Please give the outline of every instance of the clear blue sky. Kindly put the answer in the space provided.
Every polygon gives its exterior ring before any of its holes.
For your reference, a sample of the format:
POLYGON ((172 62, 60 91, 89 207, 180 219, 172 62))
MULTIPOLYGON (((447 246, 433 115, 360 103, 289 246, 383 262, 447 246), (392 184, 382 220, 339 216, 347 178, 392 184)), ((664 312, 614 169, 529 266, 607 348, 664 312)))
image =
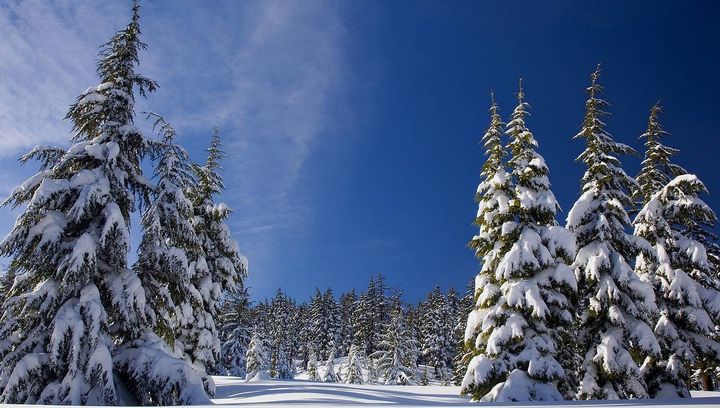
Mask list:
MULTIPOLYGON (((588 77, 597 63, 603 63, 606 97, 612 104, 608 127, 616 139, 638 148, 650 106, 661 97, 666 108, 663 124, 673 135, 666 142, 682 150, 678 162, 699 175, 711 190, 710 205, 720 211, 720 177, 715 165, 720 147, 720 100, 718 43, 720 39, 720 10, 715 1, 556 1, 552 2, 458 1, 211 1, 144 1, 142 23, 149 50, 143 57, 141 70, 161 83, 159 92, 139 104, 138 109, 162 112, 174 123, 192 156, 200 161, 213 125, 220 128, 229 151, 224 173, 228 189, 223 199, 235 210, 229 226, 250 261, 249 285, 255 299, 270 296, 278 286, 302 300, 316 287, 340 290, 364 287, 370 274, 383 272, 390 284, 403 289, 408 299, 418 299, 434 286, 463 288, 479 267, 465 243, 475 234, 471 222, 477 209, 473 199, 483 158, 478 142, 486 127, 490 89, 495 91, 504 116, 512 112, 518 77, 523 76, 532 115, 529 124, 550 167, 553 190, 566 211, 577 197, 582 167, 573 161, 584 146, 572 139, 581 121, 588 77)), ((0 102, 0 190, 7 192, 36 167, 19 168, 15 158, 36 143, 68 145, 68 125, 61 120, 74 97, 96 81, 93 65, 97 47, 126 22, 130 6, 123 1, 0 1, 0 102)), ((0 225, 8 232, 16 214, 0 209, 0 225)), ((625 158, 627 172, 636 174, 639 159, 625 158)))

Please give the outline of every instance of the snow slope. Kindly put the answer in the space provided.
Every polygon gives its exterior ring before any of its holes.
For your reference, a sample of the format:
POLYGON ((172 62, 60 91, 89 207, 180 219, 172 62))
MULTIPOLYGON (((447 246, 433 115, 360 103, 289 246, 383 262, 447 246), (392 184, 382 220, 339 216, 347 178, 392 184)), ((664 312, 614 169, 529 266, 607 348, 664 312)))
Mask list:
MULTIPOLYGON (((451 386, 414 386, 354 385, 339 383, 324 383, 299 380, 291 381, 271 381, 246 382, 237 377, 213 377, 217 387, 216 397, 213 402, 219 405, 241 406, 245 407, 252 406, 322 405, 347 407, 357 405, 428 406, 484 406, 507 407, 557 406, 556 402, 534 405, 520 404, 504 404, 500 403, 484 404, 470 403, 468 398, 459 396, 459 387, 451 386)), ((658 408, 694 405, 706 407, 720 407, 720 393, 697 392, 694 399, 673 401, 644 400, 624 401, 587 401, 567 403, 562 405, 589 407, 649 407, 658 408)))

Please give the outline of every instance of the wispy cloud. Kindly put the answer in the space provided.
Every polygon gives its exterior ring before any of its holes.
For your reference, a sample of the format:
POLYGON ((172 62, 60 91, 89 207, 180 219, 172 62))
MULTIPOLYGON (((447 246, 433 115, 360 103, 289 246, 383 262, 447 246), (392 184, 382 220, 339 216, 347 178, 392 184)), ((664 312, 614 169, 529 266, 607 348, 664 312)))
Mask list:
MULTIPOLYGON (((312 216, 306 182, 301 175, 314 146, 322 138, 333 119, 328 113, 341 103, 346 69, 343 52, 344 29, 338 3, 332 1, 170 2, 144 2, 142 21, 145 38, 151 48, 142 56, 141 71, 160 82, 160 90, 146 101, 138 101, 138 110, 148 109, 162 112, 178 129, 181 140, 199 161, 213 126, 220 127, 229 157, 224 166, 228 192, 223 198, 235 209, 232 225, 244 251, 250 256, 251 266, 267 264, 279 249, 276 238, 279 230, 293 229, 301 231, 312 216)), ((69 136, 69 124, 61 120, 74 97, 95 81, 94 66, 99 44, 127 22, 129 2, 11 0, 0 6, 0 84, 0 166, 7 167, 20 151, 39 143, 66 144, 69 136)))

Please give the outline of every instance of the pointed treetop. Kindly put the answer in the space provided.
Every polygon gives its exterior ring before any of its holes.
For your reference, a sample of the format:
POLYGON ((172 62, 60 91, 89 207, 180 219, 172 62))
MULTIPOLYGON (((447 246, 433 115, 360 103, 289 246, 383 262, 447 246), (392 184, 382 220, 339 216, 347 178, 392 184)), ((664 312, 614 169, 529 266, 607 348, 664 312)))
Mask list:
POLYGON ((659 191, 672 179, 676 176, 686 173, 685 169, 670 162, 671 157, 677 154, 679 150, 662 145, 660 141, 663 136, 671 134, 664 130, 660 122, 660 117, 663 112, 662 104, 659 100, 650 110, 647 129, 639 138, 644 138, 646 150, 639 175, 637 177, 638 187, 635 191, 636 197, 644 203, 648 202, 654 193, 659 191))
POLYGON ((219 134, 219 130, 216 126, 213 129, 213 134, 210 147, 207 150, 209 154, 207 158, 205 167, 211 170, 218 170, 222 169, 219 161, 226 157, 219 134))
POLYGON ((525 98, 523 86, 522 81, 523 83, 523 79, 524 78, 520 77, 519 80, 517 97, 519 105, 522 105, 524 102, 524 98, 525 98))

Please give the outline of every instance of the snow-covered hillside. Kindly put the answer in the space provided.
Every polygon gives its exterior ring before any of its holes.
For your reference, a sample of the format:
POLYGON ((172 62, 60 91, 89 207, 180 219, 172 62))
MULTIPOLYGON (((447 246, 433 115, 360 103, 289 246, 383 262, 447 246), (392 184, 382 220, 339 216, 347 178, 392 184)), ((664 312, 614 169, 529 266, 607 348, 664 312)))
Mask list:
MULTIPOLYGON (((301 380, 287 381, 272 380, 255 382, 246 382, 237 377, 214 377, 217 387, 216 397, 213 401, 217 405, 258 406, 280 406, 304 404, 315 406, 320 405, 334 406, 371 405, 415 406, 507 406, 520 407, 543 406, 556 406, 556 403, 538 403, 534 405, 520 404, 502 404, 498 403, 486 404, 469 403, 468 398, 459 396, 459 386, 411 386, 359 385, 313 382, 301 380)), ((720 406, 720 393, 699 392, 694 394, 695 398, 675 401, 640 400, 618 401, 582 401, 568 402, 567 406, 598 407, 651 407, 655 408, 697 405, 707 407, 720 406)))

